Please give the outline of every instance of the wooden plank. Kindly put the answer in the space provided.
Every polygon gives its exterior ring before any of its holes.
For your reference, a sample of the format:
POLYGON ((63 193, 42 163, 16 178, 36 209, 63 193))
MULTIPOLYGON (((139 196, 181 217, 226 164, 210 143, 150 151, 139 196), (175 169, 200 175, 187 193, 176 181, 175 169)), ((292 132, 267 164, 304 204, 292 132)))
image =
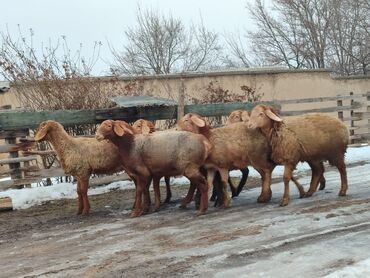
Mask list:
POLYGON ((53 150, 26 150, 28 151, 23 151, 22 154, 25 155, 38 155, 42 156, 49 155, 56 155, 56 152, 53 150))
POLYGON ((122 174, 106 176, 98 177, 94 178, 90 180, 90 186, 99 186, 107 184, 114 182, 120 181, 131 180, 129 176, 125 173, 120 173, 122 174))
MULTIPOLYGON (((0 139, 11 138, 16 138, 26 136, 30 135, 29 134, 29 128, 15 129, 14 131, 13 129, 9 130, 4 130, 0 125, 0 139)), ((0 113, 0 119, 1 117, 2 113, 1 115, 0 113)))
POLYGON ((237 103, 217 103, 198 105, 186 105, 185 108, 185 113, 196 113, 206 117, 217 116, 224 116, 229 115, 232 111, 241 109, 250 111, 254 108, 253 107, 259 104, 271 105, 280 110, 280 105, 277 104, 272 102, 261 102, 257 103, 245 102, 241 102, 237 103))
POLYGON ((342 111, 346 111, 360 108, 362 105, 358 103, 353 104, 355 105, 345 106, 337 106, 320 108, 303 110, 291 111, 283 111, 282 110, 281 115, 286 116, 294 116, 303 114, 308 113, 328 113, 342 111))
MULTIPOLYGON (((66 126, 78 124, 97 124, 107 119, 122 120, 132 122, 140 118, 144 118, 150 120, 154 120, 175 119, 177 115, 177 105, 171 106, 155 106, 133 107, 122 108, 124 107, 92 110, 66 110, 50 111, 16 112, 0 113, 0 129, 11 130, 34 128, 38 126, 40 122, 47 120, 55 120, 66 126)), ((185 113, 191 112, 198 113, 204 116, 214 116, 227 115, 234 110, 241 109, 251 110, 256 104, 239 102, 240 103, 228 103, 185 105, 185 113)), ((19 137, 18 131, 14 131, 15 137, 19 137)), ((272 105, 271 101, 264 104, 272 105)))
POLYGON ((347 95, 343 96, 323 97, 310 98, 296 99, 278 100, 274 100, 275 103, 280 104, 291 104, 306 103, 325 102, 330 101, 347 100, 356 99, 360 99, 365 97, 366 96, 362 94, 358 94, 356 95, 349 96, 347 95))
POLYGON ((24 150, 26 150, 34 146, 35 144, 35 142, 33 142, 27 141, 29 142, 24 142, 13 144, 6 144, 0 145, 0 153, 5 153, 17 151, 24 150))
POLYGON ((27 173, 26 177, 29 178, 33 177, 48 178, 56 177, 67 176, 62 168, 58 168, 54 167, 56 168, 44 169, 40 169, 37 171, 35 171, 27 173))
POLYGON ((95 110, 59 110, 55 111, 51 111, 15 112, 0 113, 0 129, 10 130, 14 130, 27 128, 36 128, 42 121, 49 120, 55 120, 66 126, 70 125, 79 124, 84 124, 95 123, 95 110))
POLYGON ((41 182, 42 180, 42 178, 24 178, 22 179, 11 180, 1 181, 0 184, 0 190, 2 190, 12 188, 17 188, 20 186, 33 183, 41 182))
POLYGON ((12 201, 10 197, 2 197, 4 198, 0 198, 0 211, 8 211, 13 209, 12 201))
POLYGON ((29 156, 25 157, 20 157, 12 158, 0 159, 0 164, 8 164, 24 162, 28 161, 37 160, 37 156, 29 156))
POLYGON ((22 167, 21 167, 17 169, 9 169, 1 170, 0 172, 0 176, 3 176, 18 172, 22 172, 22 171, 26 172, 35 171, 41 170, 35 165, 30 165, 32 166, 22 167))

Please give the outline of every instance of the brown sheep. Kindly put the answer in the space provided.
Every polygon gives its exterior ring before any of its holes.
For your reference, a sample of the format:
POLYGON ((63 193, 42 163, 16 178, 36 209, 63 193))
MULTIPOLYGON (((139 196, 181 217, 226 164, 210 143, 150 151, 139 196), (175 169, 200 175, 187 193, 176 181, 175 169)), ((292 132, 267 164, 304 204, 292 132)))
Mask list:
POLYGON ((41 141, 45 140, 50 142, 58 157, 61 165, 65 173, 74 176, 77 180, 78 208, 77 214, 81 214, 85 215, 89 214, 90 206, 87 194, 90 177, 92 173, 103 174, 113 173, 122 170, 120 157, 118 153, 118 148, 110 142, 104 141, 100 142, 93 138, 72 137, 66 132, 61 124, 55 121, 50 120, 42 122, 39 126, 35 135, 35 141, 41 141))
MULTIPOLYGON (((184 130, 193 132, 199 134, 203 134, 211 143, 213 147, 209 156, 206 161, 205 166, 208 172, 208 184, 212 184, 212 180, 216 171, 220 171, 224 192, 224 207, 229 207, 230 198, 227 193, 227 183, 229 170, 238 169, 242 169, 250 165, 254 167, 260 174, 262 179, 262 191, 257 200, 259 202, 268 202, 271 198, 271 176, 276 164, 272 162, 270 158, 271 150, 266 139, 260 131, 256 130, 250 130, 245 122, 239 122, 231 124, 227 126, 216 128, 211 128, 207 120, 196 114, 192 113, 188 113, 178 121, 177 126, 178 130, 184 130)), ((302 187, 296 179, 292 176, 292 180, 295 184, 300 194, 300 197, 303 197, 305 193, 302 187)), ((193 188, 188 193, 183 202, 182 206, 185 207, 192 199, 193 188)))
POLYGON ((208 140, 203 136, 187 132, 171 131, 156 132, 149 134, 134 134, 133 128, 127 123, 122 121, 105 120, 99 127, 96 133, 96 139, 101 140, 108 139, 118 147, 121 158, 122 165, 125 170, 135 182, 136 188, 135 208, 133 210, 131 216, 134 217, 139 216, 149 210, 148 203, 148 196, 146 188, 149 186, 151 179, 159 178, 163 176, 169 176, 184 175, 190 180, 191 184, 196 185, 201 193, 200 207, 198 214, 203 214, 207 211, 208 205, 208 188, 207 181, 201 173, 199 169, 204 163, 212 147, 208 140), (144 196, 144 202, 141 201, 144 196))
MULTIPOLYGON (((226 123, 227 124, 229 124, 239 122, 249 122, 250 116, 250 112, 245 110, 235 110, 230 114, 226 123)), ((238 196, 244 186, 248 176, 249 170, 247 173, 248 168, 241 170, 243 174, 240 182, 237 188, 237 194, 238 196)), ((320 180, 320 185, 319 190, 321 190, 325 189, 325 187, 326 181, 324 176, 323 174, 320 180)), ((324 168, 323 164, 321 167, 324 168)))
MULTIPOLYGON (((154 132, 155 132, 155 126, 153 122, 143 119, 138 119, 138 120, 134 122, 132 126, 135 134, 148 134, 154 132)), ((169 176, 165 176, 166 192, 166 197, 164 203, 169 203, 172 196, 172 194, 170 186, 170 178, 169 176)), ((158 191, 154 193, 156 194, 160 194, 159 185, 159 181, 153 181, 153 187, 157 186, 158 183, 158 191)), ((159 204, 156 204, 156 210, 160 209, 159 208, 159 204)))
POLYGON ((275 110, 271 106, 258 105, 252 110, 249 122, 249 128, 256 130, 261 130, 267 139, 272 149, 271 159, 276 163, 284 165, 284 195, 280 205, 287 205, 289 201, 289 182, 292 176, 292 173, 299 161, 307 161, 312 170, 312 177, 309 190, 306 194, 306 198, 310 196, 316 191, 319 181, 323 174, 324 169, 322 162, 327 161, 338 168, 341 176, 341 189, 338 195, 345 196, 348 186, 346 168, 344 161, 344 157, 349 140, 349 133, 347 128, 344 123, 337 119, 322 113, 307 114, 284 120, 278 116, 275 110))

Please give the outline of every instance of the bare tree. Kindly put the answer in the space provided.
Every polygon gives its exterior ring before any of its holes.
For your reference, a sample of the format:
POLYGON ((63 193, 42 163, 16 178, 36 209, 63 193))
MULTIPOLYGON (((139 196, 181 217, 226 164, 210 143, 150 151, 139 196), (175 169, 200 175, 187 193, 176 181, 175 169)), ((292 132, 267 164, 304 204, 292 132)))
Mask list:
POLYGON ((33 42, 34 33, 31 28, 25 37, 22 32, 19 27, 19 37, 11 36, 9 32, 1 32, 0 34, 2 41, 0 52, 0 72, 6 79, 12 82, 12 87, 16 92, 20 102, 23 106, 38 110, 79 109, 91 109, 105 107, 112 105, 108 97, 115 92, 105 90, 105 81, 99 78, 92 78, 91 73, 96 62, 99 57, 100 46, 100 42, 95 43, 90 57, 86 58, 81 54, 82 46, 76 51, 71 51, 67 43, 67 39, 63 37, 54 44, 50 40, 48 45, 44 45, 36 49, 33 42))
POLYGON ((253 49, 256 55, 262 56, 268 64, 288 66, 290 68, 323 68, 330 67, 340 74, 348 75, 361 73, 367 74, 369 66, 369 20, 370 16, 368 0, 360 0, 356 1, 346 0, 274 0, 271 9, 266 8, 261 0, 255 0, 253 5, 249 6, 249 10, 257 26, 257 31, 250 31, 248 35, 252 42, 253 49))
POLYGON ((125 33, 128 43, 124 46, 122 52, 111 47, 111 50, 115 60, 111 68, 113 74, 149 74, 153 73, 160 74, 165 74, 173 72, 194 71, 210 67, 217 61, 217 56, 220 48, 218 45, 218 34, 208 30, 204 26, 203 22, 198 26, 192 25, 188 30, 182 22, 182 21, 171 16, 165 17, 151 10, 143 11, 139 8, 137 14, 137 25, 129 28, 125 33))

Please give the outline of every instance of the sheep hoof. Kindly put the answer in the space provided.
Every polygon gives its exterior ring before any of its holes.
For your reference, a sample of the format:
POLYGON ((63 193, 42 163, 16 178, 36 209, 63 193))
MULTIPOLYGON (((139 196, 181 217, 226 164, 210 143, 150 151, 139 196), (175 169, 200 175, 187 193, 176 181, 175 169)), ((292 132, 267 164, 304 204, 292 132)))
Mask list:
POLYGON ((134 210, 133 212, 132 210, 130 217, 133 218, 141 216, 143 212, 142 210, 134 210))
POLYGON ((260 195, 257 200, 258 203, 266 203, 270 201, 271 200, 271 196, 268 196, 260 195))
POLYGON ((170 198, 166 198, 164 201, 164 203, 170 203, 170 198))
POLYGON ((206 209, 201 209, 203 210, 199 210, 197 213, 197 216, 205 215, 207 211, 206 209))
POLYGON ((306 198, 308 198, 312 196, 314 192, 309 191, 305 193, 303 197, 306 198))
POLYGON ((325 188, 325 183, 321 183, 321 186, 320 184, 319 190, 324 190, 325 188))
POLYGON ((339 196, 346 196, 346 191, 345 190, 341 190, 338 195, 339 196))
POLYGON ((289 202, 289 199, 287 199, 283 198, 280 203, 280 206, 287 206, 289 202))
POLYGON ((84 216, 88 216, 89 214, 89 210, 85 210, 83 211, 82 212, 83 217, 84 216))
POLYGON ((158 212, 160 209, 159 205, 157 208, 157 205, 154 209, 155 212, 158 212))
POLYGON ((182 204, 181 203, 179 207, 182 209, 186 209, 187 208, 187 204, 183 203, 182 204))

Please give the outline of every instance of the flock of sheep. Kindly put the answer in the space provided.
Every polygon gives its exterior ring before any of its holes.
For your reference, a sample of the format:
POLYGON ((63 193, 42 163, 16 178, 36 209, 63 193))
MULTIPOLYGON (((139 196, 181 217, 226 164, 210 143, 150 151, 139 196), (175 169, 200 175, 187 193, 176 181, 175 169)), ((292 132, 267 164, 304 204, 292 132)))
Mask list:
POLYGON ((167 192, 165 202, 169 201, 172 196, 168 177, 182 175, 188 178, 191 183, 188 192, 180 207, 186 207, 196 194, 198 214, 206 213, 208 206, 208 190, 215 183, 213 198, 217 197, 220 206, 227 207, 231 204, 228 191, 229 177, 229 170, 241 169, 243 174, 242 180, 237 188, 231 185, 233 197, 239 194, 247 178, 249 165, 253 167, 261 174, 262 190, 257 202, 268 202, 271 198, 271 181, 272 173, 276 165, 284 165, 284 194, 280 204, 285 207, 289 201, 289 181, 293 180, 300 193, 300 197, 309 197, 316 191, 319 184, 322 190, 325 186, 323 161, 327 161, 338 168, 341 178, 340 196, 345 196, 348 186, 344 157, 349 140, 348 128, 340 120, 322 113, 308 114, 283 120, 271 106, 258 105, 250 112, 239 110, 232 112, 225 126, 212 128, 206 119, 196 114, 188 113, 178 121, 175 129, 156 132, 153 123, 141 119, 135 122, 132 126, 123 121, 106 120, 98 127, 95 138, 79 138, 68 135, 61 124, 54 121, 46 121, 41 123, 35 135, 35 141, 47 140, 51 143, 57 154, 64 172, 77 178, 78 214, 88 214, 90 209, 87 193, 90 175, 94 173, 111 173, 123 170, 131 177, 136 187, 136 195, 131 216, 136 217, 148 212, 150 208, 149 186, 153 180, 156 210, 160 209, 160 195, 159 182, 161 178, 165 177, 167 192), (307 162, 313 171, 309 189, 306 193, 293 174, 294 170, 299 161, 307 162))

